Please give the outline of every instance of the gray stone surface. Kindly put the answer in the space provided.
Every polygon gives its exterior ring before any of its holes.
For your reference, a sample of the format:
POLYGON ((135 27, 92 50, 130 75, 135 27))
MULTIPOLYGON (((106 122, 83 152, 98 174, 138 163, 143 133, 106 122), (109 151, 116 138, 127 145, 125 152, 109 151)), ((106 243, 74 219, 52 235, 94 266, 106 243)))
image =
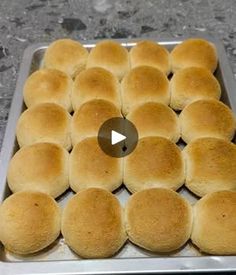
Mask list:
POLYGON ((93 0, 33 0, 1 0, 0 3, 0 147, 2 142, 11 101, 13 95, 19 67, 23 51, 28 45, 38 42, 50 42, 58 38, 67 37, 82 40, 109 38, 117 38, 154 37, 158 38, 179 37, 186 35, 196 36, 200 32, 205 32, 219 38, 223 41, 235 78, 236 78, 236 0, 228 0, 224 1, 220 0, 163 0, 159 1, 151 0, 140 1, 130 0, 125 1, 93 0))

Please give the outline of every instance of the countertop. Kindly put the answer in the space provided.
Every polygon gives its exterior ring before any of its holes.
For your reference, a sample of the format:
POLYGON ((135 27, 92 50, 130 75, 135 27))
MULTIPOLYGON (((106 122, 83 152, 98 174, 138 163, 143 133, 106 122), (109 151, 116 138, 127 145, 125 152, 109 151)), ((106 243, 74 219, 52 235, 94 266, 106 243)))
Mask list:
POLYGON ((19 67, 24 49, 30 44, 40 42, 50 42, 58 38, 67 37, 80 40, 84 40, 110 38, 135 38, 140 37, 144 38, 155 37, 158 41, 158 38, 163 38, 187 36, 195 36, 205 32, 222 40, 225 47, 234 76, 236 79, 236 0, 230 0, 225 1, 203 0, 163 0, 159 1, 151 0, 140 1, 134 0, 120 1, 98 0, 39 0, 35 1, 29 0, 1 0, 0 5, 0 149, 4 134, 12 98, 15 88, 19 67))

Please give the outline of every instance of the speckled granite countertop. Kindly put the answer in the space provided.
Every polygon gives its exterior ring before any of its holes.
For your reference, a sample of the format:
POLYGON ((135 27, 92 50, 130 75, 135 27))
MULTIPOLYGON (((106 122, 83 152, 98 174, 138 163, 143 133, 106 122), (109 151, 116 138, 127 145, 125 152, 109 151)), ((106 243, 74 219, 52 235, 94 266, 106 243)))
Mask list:
POLYGON ((219 0, 164 0, 158 1, 152 0, 138 1, 132 0, 120 1, 102 0, 34 0, 20 0, 16 1, 12 0, 1 0, 0 5, 0 148, 2 142, 12 97, 14 92, 19 66, 24 49, 30 44, 38 42, 50 42, 56 39, 64 37, 70 37, 75 39, 84 40, 108 38, 117 38, 154 37, 158 38, 179 37, 185 35, 195 36, 200 32, 206 32, 221 39, 223 42, 229 58, 232 69, 236 79, 236 0, 230 0, 225 1, 219 0))

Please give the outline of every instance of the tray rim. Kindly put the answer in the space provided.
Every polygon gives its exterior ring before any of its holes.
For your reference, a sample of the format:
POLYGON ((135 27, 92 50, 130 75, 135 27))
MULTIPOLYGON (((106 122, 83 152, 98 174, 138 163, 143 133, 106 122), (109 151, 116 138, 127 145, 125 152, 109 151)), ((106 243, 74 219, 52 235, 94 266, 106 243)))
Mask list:
MULTIPOLYGON (((207 272, 236 271, 236 256, 207 256, 198 256, 194 257, 190 256, 178 257, 135 258, 119 259, 115 258, 95 260, 75 260, 34 262, 30 261, 24 262, 8 262, 0 261, 0 273, 3 274, 19 274, 130 274, 135 273, 140 274, 147 273, 151 274, 156 273, 166 273, 207 272)), ((11 105, 0 156, 0 203, 4 198, 5 183, 8 164, 12 156, 15 139, 15 130, 17 121, 21 113, 21 109, 23 100, 23 90, 24 83, 29 74, 32 60, 34 53, 39 50, 47 47, 49 43, 38 43, 28 46, 24 51, 20 67, 16 86, 11 105)), ((232 110, 236 114, 236 95, 234 91, 236 84, 225 50, 221 42, 217 39, 207 35, 202 34, 197 37, 204 38, 214 43, 217 48, 219 63, 224 69, 222 72, 224 85, 227 92, 232 110)), ((185 37, 162 39, 153 38, 117 39, 112 39, 125 46, 130 46, 140 40, 149 39, 165 45, 177 44, 190 37, 185 37)), ((92 46, 102 39, 97 40, 79 41, 88 48, 92 48, 92 46)))

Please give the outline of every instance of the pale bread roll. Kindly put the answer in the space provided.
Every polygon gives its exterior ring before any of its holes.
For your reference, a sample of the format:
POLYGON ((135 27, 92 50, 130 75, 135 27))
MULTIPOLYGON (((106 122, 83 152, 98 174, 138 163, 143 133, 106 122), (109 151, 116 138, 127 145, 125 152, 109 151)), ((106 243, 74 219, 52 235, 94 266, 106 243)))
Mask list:
POLYGON ((172 72, 175 72, 181 69, 188 67, 201 67, 205 68, 209 70, 213 73, 216 69, 218 61, 217 51, 214 44, 204 39, 196 38, 192 38, 186 40, 174 47, 170 55, 172 67, 172 72))
POLYGON ((97 137, 91 137, 83 140, 76 145, 73 149, 70 155, 69 174, 70 187, 76 192, 88 188, 93 187, 97 187, 112 191, 118 188, 122 183, 123 163, 122 158, 115 158, 108 155, 103 152, 99 146, 98 142, 97 137))
POLYGON ((55 198, 62 194, 69 188, 68 169, 69 157, 69 153, 65 149, 60 146, 56 144, 50 143, 37 143, 32 145, 26 146, 17 151, 11 160, 8 168, 7 179, 9 187, 13 193, 21 191, 28 191, 26 190, 39 191, 48 194, 55 198))
POLYGON ((72 112, 71 95, 73 82, 71 78, 67 74, 55 69, 43 69, 36 71, 28 77, 24 85, 23 94, 25 103, 28 108, 37 104, 42 103, 55 103, 65 108, 68 112, 72 112))
POLYGON ((125 208, 125 221, 127 234, 130 240, 137 245, 151 251, 165 253, 173 251, 178 249, 184 245, 190 237, 192 225, 192 209, 188 201, 175 192, 174 191, 162 188, 151 188, 136 193, 131 196, 128 201, 125 208))
POLYGON ((17 140, 20 147, 40 142, 47 142, 56 143, 64 147, 65 149, 69 150, 71 149, 70 124, 71 116, 65 109, 58 105, 53 103, 41 103, 43 104, 38 104, 24 111, 21 115, 18 121, 16 131, 17 140))
POLYGON ((203 196, 209 193, 222 190, 229 190, 236 191, 236 145, 228 141, 222 139, 214 138, 200 138, 195 140, 186 146, 183 151, 183 155, 185 160, 186 172, 186 181, 185 186, 198 196, 202 197, 203 196))
POLYGON ((84 71, 79 74, 76 78, 74 82, 72 94, 72 104, 74 110, 78 110, 80 106, 89 101, 95 99, 101 99, 106 100, 112 103, 118 107, 116 108, 121 108, 120 89, 120 85, 117 78, 110 72, 102 68, 97 67, 91 68, 84 71))
POLYGON ((148 136, 159 136, 167 138, 175 143, 179 140, 180 136, 180 128, 178 118, 176 114, 172 109, 165 105, 161 103, 152 102, 148 102, 138 106, 132 109, 126 118, 134 124, 138 132, 140 138, 148 136))
POLYGON ((37 252, 45 248, 54 242, 60 234, 60 208, 54 199, 48 195, 40 192, 26 191, 18 192, 12 195, 5 200, 0 207, 0 219, 1 223, 0 230, 0 239, 6 249, 13 253, 26 255, 37 252))
POLYGON ((209 254, 218 255, 236 255, 236 192, 228 191, 220 191, 209 194, 205 196, 196 203, 194 207, 194 220, 192 233, 191 238, 193 243, 198 246, 201 251, 209 254))
POLYGON ((171 93, 170 104, 171 108, 178 110, 182 110, 185 106, 194 101, 202 99, 214 99, 219 100, 221 95, 221 89, 220 85, 218 81, 210 71, 204 68, 194 67, 188 67, 190 68, 185 68, 176 72, 173 76, 170 81, 170 95, 171 93))
POLYGON ((122 116, 119 110, 115 105, 108 101, 104 100, 91 100, 91 101, 84 103, 73 115, 71 123, 71 137, 73 146, 75 146, 77 143, 86 138, 96 136, 98 135, 99 130, 103 123, 109 119, 117 117, 122 117, 122 116))
POLYGON ((131 68, 132 68, 145 65, 154 67, 160 70, 164 73, 168 75, 170 71, 171 67, 170 60, 170 56, 168 50, 164 47, 153 41, 149 40, 139 41, 134 47, 132 47, 129 54, 130 58, 131 68))
POLYGON ((140 139, 137 146, 133 152, 129 155, 124 158, 124 183, 127 188, 133 193, 141 190, 156 187, 161 187, 176 190, 183 185, 185 179, 184 170, 184 163, 181 151, 176 144, 165 138, 161 137, 146 137, 140 139))
POLYGON ((133 69, 124 77, 121 83, 122 112, 126 115, 132 108, 138 105, 148 102, 159 102, 168 105, 170 100, 169 81, 165 74, 159 70, 153 67, 147 66, 141 66, 133 69))
POLYGON ((43 60, 43 64, 45 68, 56 69, 66 73, 73 78, 85 68, 88 56, 88 52, 86 48, 82 44, 77 41, 69 39, 60 39, 51 43, 46 50, 43 60))
POLYGON ((117 198, 109 192, 105 190, 97 188, 89 188, 78 193, 69 200, 63 212, 62 221, 62 233, 68 246, 81 257, 86 258, 104 258, 109 257, 116 253, 123 245, 127 239, 124 222, 123 214, 123 210, 117 198))
POLYGON ((104 40, 102 41, 97 43, 95 46, 90 52, 88 57, 87 64, 86 68, 99 67, 101 67, 111 72, 120 79, 122 79, 125 74, 129 71, 130 67, 129 61, 129 57, 127 49, 120 44, 112 40, 104 40))
POLYGON ((179 117, 181 128, 181 136, 184 141, 188 143, 197 138, 208 137, 213 137, 220 138, 228 140, 232 140, 234 136, 236 123, 234 115, 231 109, 226 105, 219 101, 212 99, 206 100, 199 100, 187 105, 181 113, 179 117))

